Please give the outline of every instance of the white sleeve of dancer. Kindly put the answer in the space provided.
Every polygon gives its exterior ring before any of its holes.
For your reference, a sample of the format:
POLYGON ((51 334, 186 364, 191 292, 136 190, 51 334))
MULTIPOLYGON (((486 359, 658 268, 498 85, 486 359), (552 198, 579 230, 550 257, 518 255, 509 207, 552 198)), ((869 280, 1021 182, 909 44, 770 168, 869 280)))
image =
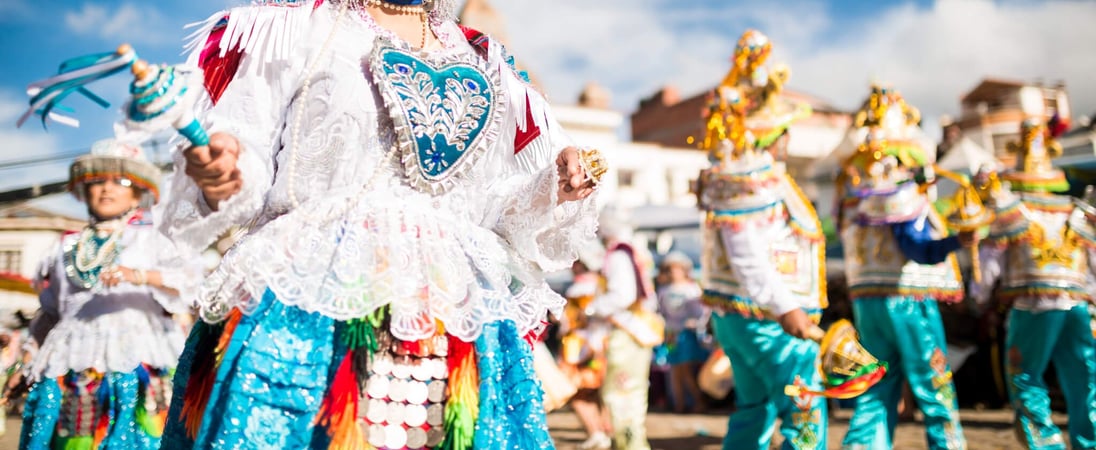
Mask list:
POLYGON ((487 202, 486 225, 511 244, 518 256, 536 265, 541 271, 550 272, 568 269, 577 257, 577 249, 595 238, 597 214, 595 201, 596 193, 582 200, 559 203, 558 194, 560 178, 556 166, 557 156, 572 143, 555 118, 546 99, 516 75, 508 65, 500 63, 510 105, 508 120, 503 124, 504 132, 500 138, 505 144, 500 146, 510 160, 511 174, 491 182, 487 189, 492 201, 487 202))
POLYGON ((730 265, 745 288, 750 298, 760 306, 767 309, 778 317, 799 307, 793 296, 770 260, 767 240, 750 231, 737 231, 721 229, 722 239, 730 265))
MULTIPOLYGON (((192 256, 203 250, 234 225, 246 225, 260 213, 275 176, 275 155, 281 150, 291 101, 303 78, 304 66, 309 59, 310 40, 306 33, 312 9, 307 7, 245 6, 211 16, 196 35, 190 60, 193 64, 206 47, 219 48, 222 55, 239 52, 238 67, 215 103, 207 96, 196 107, 198 117, 209 134, 224 132, 234 136, 240 145, 237 165, 242 181, 241 190, 218 204, 218 211, 212 211, 199 188, 190 177, 181 174, 173 176, 158 214, 160 221, 157 226, 177 244, 181 252, 192 256), (221 17, 227 17, 227 28, 220 36, 214 32, 221 17)), ((175 152, 175 168, 187 167, 182 152, 175 152)))
POLYGON ((605 293, 595 298, 590 306, 592 315, 606 317, 626 309, 634 303, 638 295, 634 264, 630 256, 624 251, 619 250, 612 253, 609 257, 604 268, 604 273, 607 280, 607 288, 605 293))

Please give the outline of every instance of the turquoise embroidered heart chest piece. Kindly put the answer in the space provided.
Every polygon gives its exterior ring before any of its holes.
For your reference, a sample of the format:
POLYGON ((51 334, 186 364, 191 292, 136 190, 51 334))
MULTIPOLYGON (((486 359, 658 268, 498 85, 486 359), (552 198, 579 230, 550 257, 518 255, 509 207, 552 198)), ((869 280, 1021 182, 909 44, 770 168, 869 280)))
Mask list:
POLYGON ((373 76, 383 97, 395 126, 406 173, 414 185, 434 193, 444 192, 455 183, 453 178, 466 171, 493 140, 488 137, 498 135, 496 122, 500 121, 498 81, 481 68, 486 62, 476 54, 468 52, 434 61, 428 61, 406 51, 389 46, 379 45, 372 58, 373 76))

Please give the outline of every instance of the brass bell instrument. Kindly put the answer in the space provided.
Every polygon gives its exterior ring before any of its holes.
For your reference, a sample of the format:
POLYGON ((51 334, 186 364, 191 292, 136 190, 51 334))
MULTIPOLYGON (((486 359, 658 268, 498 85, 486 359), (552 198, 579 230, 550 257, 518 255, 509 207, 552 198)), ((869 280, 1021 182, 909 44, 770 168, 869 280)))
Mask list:
POLYGON ((857 333, 850 321, 842 319, 836 322, 823 334, 820 328, 811 334, 811 339, 820 343, 819 363, 818 367, 822 379, 823 389, 819 391, 809 389, 804 381, 797 377, 794 384, 785 386, 785 395, 807 399, 814 396, 841 399, 853 398, 860 395, 879 382, 887 372, 887 363, 878 361, 875 357, 865 350, 859 342, 857 333))

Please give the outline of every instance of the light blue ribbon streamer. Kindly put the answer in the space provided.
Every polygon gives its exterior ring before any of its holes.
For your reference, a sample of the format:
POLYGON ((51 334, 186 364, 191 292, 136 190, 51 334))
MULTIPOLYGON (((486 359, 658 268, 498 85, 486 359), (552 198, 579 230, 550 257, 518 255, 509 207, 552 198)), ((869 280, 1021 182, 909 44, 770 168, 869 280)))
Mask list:
POLYGON ((58 75, 30 84, 26 92, 31 96, 29 109, 16 121, 19 128, 33 114, 39 114, 44 128, 48 118, 58 122, 76 126, 79 122, 74 119, 52 112, 69 94, 78 93, 104 108, 108 107, 110 103, 83 87, 92 82, 111 76, 127 69, 138 58, 135 51, 130 49, 122 53, 114 52, 100 53, 73 58, 63 62, 58 69, 58 75))

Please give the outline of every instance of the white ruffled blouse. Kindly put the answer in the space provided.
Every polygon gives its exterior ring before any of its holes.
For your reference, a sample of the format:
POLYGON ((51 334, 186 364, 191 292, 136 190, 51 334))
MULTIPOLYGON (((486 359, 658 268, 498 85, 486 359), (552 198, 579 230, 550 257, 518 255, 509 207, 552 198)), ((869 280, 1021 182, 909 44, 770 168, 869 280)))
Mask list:
MULTIPOLYGON (((198 113, 210 132, 225 131, 236 137, 242 149, 237 164, 244 182, 242 190, 210 211, 190 177, 174 177, 168 204, 163 205, 162 229, 178 243, 193 250, 202 249, 235 224, 248 224, 251 230, 227 254, 217 270, 197 287, 201 317, 209 322, 221 321, 233 307, 249 313, 269 290, 281 302, 341 320, 363 317, 382 307, 389 307, 392 334, 403 340, 419 340, 435 334, 438 321, 448 333, 468 341, 475 339, 486 321, 513 320, 522 333, 540 329, 548 310, 558 311, 565 302, 546 285, 542 273, 568 268, 576 256, 576 243, 592 238, 597 223, 593 198, 557 205, 556 156, 570 143, 552 117, 546 100, 515 74, 502 47, 493 42, 485 53, 469 44, 455 22, 431 22, 443 46, 427 53, 416 52, 376 25, 365 11, 341 10, 340 3, 326 2, 317 7, 257 6, 238 8, 214 15, 195 36, 196 55, 208 46, 210 32, 223 28, 219 50, 242 49, 240 69, 217 102, 198 113), (390 107, 397 95, 379 85, 384 74, 374 74, 377 45, 391 46, 435 66, 466 64, 481 68, 498 99, 482 130, 483 139, 466 141, 465 157, 451 166, 443 184, 422 179, 406 134, 402 146, 390 107), (516 152, 515 134, 539 128, 540 135, 516 152)), ((459 121, 441 114, 425 132, 460 141, 459 121)), ((439 88, 436 99, 458 100, 439 88)), ((429 106, 431 99, 426 95, 412 99, 429 106)), ((180 155, 175 167, 185 167, 180 155)))
MULTIPOLYGON (((39 282, 46 287, 39 294, 41 308, 30 328, 31 334, 41 341, 37 352, 26 370, 33 381, 60 376, 71 370, 76 372, 91 369, 101 372, 129 372, 142 363, 159 368, 174 368, 183 348, 185 338, 181 327, 169 314, 189 312, 190 304, 177 295, 146 285, 135 285, 124 282, 113 287, 98 286, 90 289, 74 283, 67 274, 65 249, 74 245, 81 235, 77 233, 64 236, 58 249, 42 263, 39 282)), ((163 262, 171 259, 172 244, 150 224, 135 223, 127 226, 119 239, 119 252, 114 264, 130 268, 159 271, 165 287, 176 289, 184 286, 184 279, 193 276, 176 267, 166 267, 163 262)))

